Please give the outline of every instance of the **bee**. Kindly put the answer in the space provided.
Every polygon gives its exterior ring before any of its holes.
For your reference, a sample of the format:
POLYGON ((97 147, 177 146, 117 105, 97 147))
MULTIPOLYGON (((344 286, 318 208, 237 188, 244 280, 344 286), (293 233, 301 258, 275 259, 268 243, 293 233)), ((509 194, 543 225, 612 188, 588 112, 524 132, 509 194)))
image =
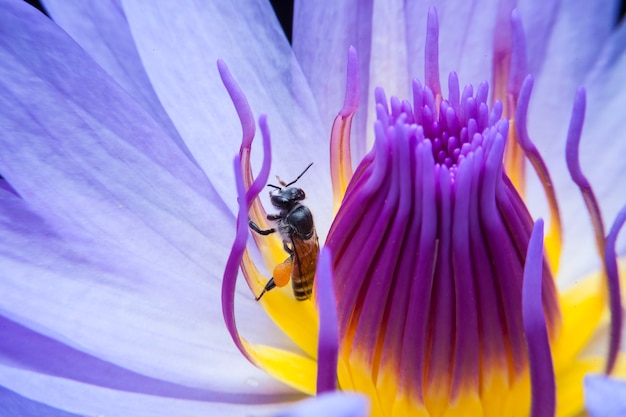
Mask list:
POLYGON ((278 232, 282 238, 284 251, 289 255, 285 261, 275 267, 272 278, 268 282, 259 296, 255 298, 258 302, 264 294, 276 287, 283 287, 291 280, 293 293, 297 300, 303 301, 311 298, 319 248, 318 238, 310 209, 299 202, 305 199, 305 193, 301 188, 292 187, 314 163, 310 163, 305 169, 295 180, 286 183, 277 177, 280 186, 268 184, 273 189, 270 193, 270 199, 273 206, 280 211, 276 214, 268 214, 267 219, 276 223, 276 228, 262 229, 251 220, 249 220, 249 227, 255 232, 261 235, 267 235, 278 232))

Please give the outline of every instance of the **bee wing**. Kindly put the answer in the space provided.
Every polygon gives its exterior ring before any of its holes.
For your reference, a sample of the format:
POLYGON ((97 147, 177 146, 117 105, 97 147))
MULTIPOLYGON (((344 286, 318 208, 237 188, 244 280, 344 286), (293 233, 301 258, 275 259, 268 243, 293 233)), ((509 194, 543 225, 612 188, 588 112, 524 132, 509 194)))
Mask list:
POLYGON ((303 240, 295 236, 291 236, 292 249, 294 253, 294 264, 292 272, 292 276, 296 275, 298 276, 307 275, 315 272, 316 265, 319 252, 319 245, 316 233, 309 239, 303 240))
POLYGON ((303 299, 310 298, 312 290, 319 250, 319 244, 317 235, 314 230, 313 236, 309 239, 303 240, 295 236, 291 236, 291 240, 293 252, 293 265, 291 273, 292 286, 297 299, 303 299))

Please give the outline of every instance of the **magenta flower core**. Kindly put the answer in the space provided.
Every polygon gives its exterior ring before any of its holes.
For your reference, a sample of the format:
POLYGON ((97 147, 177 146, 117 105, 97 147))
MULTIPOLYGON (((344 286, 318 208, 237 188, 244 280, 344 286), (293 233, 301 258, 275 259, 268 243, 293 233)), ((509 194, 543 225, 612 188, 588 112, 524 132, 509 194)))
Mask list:
MULTIPOLYGON (((431 89, 417 81, 413 83, 413 104, 392 96, 389 105, 381 88, 376 91, 375 145, 355 171, 326 242, 333 255, 342 349, 349 362, 357 362, 370 373, 373 385, 389 377, 397 382, 398 394, 407 394, 435 408, 439 398, 455 399, 481 391, 497 374, 513 386, 527 376, 528 364, 522 316, 522 289, 524 265, 533 222, 522 200, 501 168, 509 124, 502 116, 502 105, 498 100, 490 111, 487 104, 488 84, 483 83, 474 91, 470 84, 460 93, 456 73, 449 76, 449 96, 438 104, 431 89)), ((551 334, 556 333, 560 320, 556 292, 548 265, 541 266, 543 294, 542 302, 551 334)))

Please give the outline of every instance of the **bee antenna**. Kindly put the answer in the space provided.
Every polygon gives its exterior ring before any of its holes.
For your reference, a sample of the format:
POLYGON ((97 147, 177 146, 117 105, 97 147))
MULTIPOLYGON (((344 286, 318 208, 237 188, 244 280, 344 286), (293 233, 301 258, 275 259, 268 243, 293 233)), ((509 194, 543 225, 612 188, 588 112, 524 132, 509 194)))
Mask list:
POLYGON ((297 182, 308 170, 313 164, 313 162, 312 161, 296 179, 289 183, 284 185, 285 188, 290 186, 297 182))
POLYGON ((271 187, 278 190, 282 190, 280 189, 282 188, 275 185, 271 184, 267 184, 268 187, 271 187))

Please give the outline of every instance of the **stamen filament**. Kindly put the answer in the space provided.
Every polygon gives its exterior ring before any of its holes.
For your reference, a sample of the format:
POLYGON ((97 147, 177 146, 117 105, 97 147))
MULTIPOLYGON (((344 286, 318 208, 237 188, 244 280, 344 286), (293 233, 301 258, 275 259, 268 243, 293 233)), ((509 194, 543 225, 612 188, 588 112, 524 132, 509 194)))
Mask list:
POLYGON ((583 173, 580 165, 579 154, 579 147, 585 115, 586 99, 586 94, 585 89, 581 87, 576 93, 568 133, 566 145, 566 160, 568 169, 572 179, 580 189, 591 219, 595 234, 597 250, 601 259, 604 257, 605 249, 605 240, 604 242, 605 231, 599 206, 589 182, 583 173))
MULTIPOLYGON (((246 246, 248 235, 248 212, 252 201, 257 198, 260 187, 247 195, 241 165, 241 155, 237 155, 233 161, 237 188, 239 207, 235 240, 225 268, 222 287, 222 311, 226 326, 233 341, 242 354, 253 364, 302 392, 312 395, 317 391, 315 385, 317 370, 316 351, 310 352, 310 358, 293 352, 262 345, 252 344, 239 334, 234 315, 234 306, 236 282, 239 268, 242 268, 250 287, 256 292, 255 285, 259 285, 258 271, 248 255, 246 246)), ((265 306, 267 312, 296 343, 303 343, 304 347, 316 346, 317 333, 306 328, 305 324, 313 324, 316 329, 318 313, 311 308, 304 307, 299 310, 297 320, 281 321, 280 304, 275 303, 270 306, 265 306), (298 331, 306 335, 312 340, 305 340, 301 337, 293 337, 298 331)), ((264 143, 270 140, 266 118, 263 114, 258 121, 264 138, 264 143)), ((269 170, 262 170, 257 181, 264 184, 268 180, 269 170)), ((269 158, 268 149, 265 150, 264 161, 269 158)), ((274 297, 286 297, 279 292, 274 297)), ((297 303, 311 306, 311 303, 297 303)))
POLYGON ((428 11, 427 28, 425 44, 425 85, 429 87, 434 94, 437 104, 436 108, 438 109, 442 96, 439 73, 438 49, 439 28, 437 11, 435 7, 431 6, 428 11))
MULTIPOLYGON (((268 229, 267 214, 260 201, 256 197, 265 186, 268 177, 271 164, 271 143, 269 132, 263 135, 263 147, 265 152, 259 178, 255 181, 252 173, 250 160, 252 143, 254 138, 256 128, 253 114, 246 97, 234 78, 225 62, 218 59, 217 64, 221 79, 229 94, 239 118, 242 129, 242 141, 240 149, 241 170, 243 174, 244 184, 246 191, 246 200, 248 204, 252 203, 249 213, 250 219, 262 229, 268 229), (264 182, 259 180, 265 178, 264 182)), ((261 236, 257 234, 252 234, 256 245, 261 251, 268 270, 278 262, 282 261, 281 257, 283 256, 282 243, 276 236, 261 236)))
POLYGON ((622 307, 620 284, 619 269, 617 263, 617 255, 615 247, 618 234, 626 221, 626 206, 624 206, 617 216, 606 239, 604 259, 610 299, 609 300, 611 315, 611 325, 609 351, 605 371, 608 375, 612 372, 617 360, 621 343, 622 335, 623 312, 622 307))
POLYGON ((331 172, 334 199, 335 213, 338 211, 340 204, 353 173, 351 157, 350 134, 353 118, 358 108, 360 96, 360 85, 358 64, 358 60, 356 50, 351 46, 348 51, 347 76, 346 89, 343 107, 335 119, 332 126, 330 146, 331 172))
POLYGON ((531 417, 554 417, 556 409, 556 390, 550 346, 542 302, 543 242, 543 222, 540 218, 534 225, 529 242, 523 276, 522 307, 524 330, 529 359, 531 379, 531 417))
POLYGON ((603 266, 607 281, 600 281, 604 283, 602 295, 606 297, 608 291, 611 316, 611 334, 609 344, 609 350, 605 372, 610 373, 614 367, 618 354, 621 337, 622 312, 618 270, 616 262, 615 243, 619 231, 625 220, 623 212, 619 214, 609 234, 605 239, 604 225, 598 202, 589 182, 582 172, 579 157, 579 147, 585 115, 586 101, 586 94, 585 89, 580 87, 575 96, 566 145, 566 161, 572 180, 576 183, 580 190, 590 215, 596 238, 596 244, 603 266))
MULTIPOLYGON (((506 23, 504 18, 499 19, 496 31, 498 35, 495 40, 494 71, 494 91, 492 103, 498 99, 503 102, 503 115, 516 125, 515 116, 519 93, 524 77, 528 74, 527 69, 526 43, 521 20, 518 12, 515 8, 509 13, 510 4, 500 3, 501 13, 508 14, 509 18, 506 23)), ((507 174, 522 197, 525 193, 526 171, 524 153, 515 137, 516 129, 511 129, 511 137, 507 144, 504 159, 507 174)))
MULTIPOLYGON (((222 311, 226 326, 235 344, 242 354, 252 363, 256 363, 250 354, 238 332, 234 312, 235 289, 237 274, 242 257, 245 250, 248 234, 248 222, 247 217, 248 205, 244 203, 246 194, 245 186, 241 175, 236 175, 236 183, 238 198, 240 202, 237 218, 236 236, 229 256, 227 261, 223 279, 222 290, 222 311)), ((239 155, 234 158, 233 162, 235 173, 240 172, 241 168, 241 164, 239 155)))
POLYGON ((515 128, 517 135, 517 139, 520 146, 531 163, 542 185, 547 198, 550 210, 550 228, 546 240, 547 252, 551 268, 553 275, 556 275, 559 265, 562 242, 562 225, 558 203, 553 183, 550 176, 548 169, 539 152, 530 139, 527 129, 527 119, 528 107, 534 79, 529 75, 524 79, 517 104, 515 128))
POLYGON ((317 309, 319 313, 318 363, 317 384, 317 394, 333 391, 337 389, 337 376, 339 341, 339 332, 337 316, 337 305, 333 287, 332 256, 328 248, 322 248, 318 260, 316 275, 316 293, 317 309))
MULTIPOLYGON (((507 92, 514 97, 514 101, 516 102, 522 86, 523 82, 528 74, 527 66, 526 45, 526 41, 520 16, 518 10, 514 9, 511 14, 511 50, 509 76, 507 86, 507 92)), ((512 118, 513 114, 507 115, 512 118)))

